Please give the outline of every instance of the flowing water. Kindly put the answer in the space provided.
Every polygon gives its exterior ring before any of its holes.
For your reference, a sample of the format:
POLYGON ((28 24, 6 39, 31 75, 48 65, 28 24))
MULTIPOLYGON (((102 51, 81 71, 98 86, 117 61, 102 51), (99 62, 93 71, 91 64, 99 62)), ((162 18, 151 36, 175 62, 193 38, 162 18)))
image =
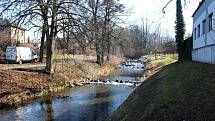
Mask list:
MULTIPOLYGON (((53 95, 55 96, 45 97, 37 100, 27 105, 8 111, 0 113, 0 121, 53 121, 51 120, 58 121, 100 121, 104 120, 123 103, 132 92, 135 89, 126 85, 118 85, 96 84, 89 84, 84 86, 79 87, 69 88, 60 93, 53 95)), ((137 79, 133 76, 141 72, 132 71, 129 69, 123 71, 119 69, 114 75, 106 78, 110 78, 134 80, 137 79)))

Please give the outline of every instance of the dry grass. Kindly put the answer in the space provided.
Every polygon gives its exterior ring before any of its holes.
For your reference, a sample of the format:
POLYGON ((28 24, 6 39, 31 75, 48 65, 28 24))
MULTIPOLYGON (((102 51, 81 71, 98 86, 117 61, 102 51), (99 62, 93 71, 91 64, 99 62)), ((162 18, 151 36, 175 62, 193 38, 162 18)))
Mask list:
POLYGON ((70 59, 83 60, 89 60, 96 59, 95 56, 89 56, 83 55, 79 55, 75 54, 77 55, 69 54, 60 54, 58 55, 54 55, 54 59, 57 60, 65 60, 70 59))

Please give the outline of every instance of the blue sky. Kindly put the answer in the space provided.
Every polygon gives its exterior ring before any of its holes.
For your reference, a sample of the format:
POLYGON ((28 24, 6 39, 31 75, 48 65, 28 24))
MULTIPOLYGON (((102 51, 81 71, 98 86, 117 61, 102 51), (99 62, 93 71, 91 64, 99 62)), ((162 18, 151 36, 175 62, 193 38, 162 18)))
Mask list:
MULTIPOLYGON (((141 18, 147 18, 156 23, 161 23, 162 28, 168 33, 173 37, 174 37, 175 33, 174 27, 175 25, 175 10, 176 12, 175 5, 175 1, 174 1, 170 4, 169 5, 166 10, 166 14, 162 14, 162 9, 169 0, 121 0, 121 2, 125 4, 125 6, 131 10, 132 12, 130 16, 128 16, 124 17, 124 19, 128 24, 137 23, 140 19, 141 18)), ((184 15, 186 26, 186 34, 191 34, 192 32, 192 15, 198 6, 198 5, 201 0, 187 0, 187 5, 183 6, 184 8, 184 15)))

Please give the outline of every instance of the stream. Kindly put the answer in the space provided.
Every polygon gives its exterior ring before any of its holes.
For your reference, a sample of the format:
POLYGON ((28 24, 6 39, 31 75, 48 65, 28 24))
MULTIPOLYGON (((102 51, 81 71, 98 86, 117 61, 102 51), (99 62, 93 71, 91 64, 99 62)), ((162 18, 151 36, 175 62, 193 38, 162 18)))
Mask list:
MULTIPOLYGON (((0 112, 0 121, 53 121, 51 120, 58 121, 103 121, 125 101, 130 94, 134 91, 135 87, 130 87, 127 85, 119 84, 121 85, 102 84, 98 84, 90 84, 78 87, 69 88, 59 93, 54 94, 53 96, 49 96, 38 99, 24 106, 19 107, 16 109, 12 109, 8 111, 0 112)), ((104 79, 121 80, 119 79, 126 80, 138 80, 136 77, 144 71, 142 70, 127 68, 118 68, 112 75, 107 77, 103 77, 104 79)))

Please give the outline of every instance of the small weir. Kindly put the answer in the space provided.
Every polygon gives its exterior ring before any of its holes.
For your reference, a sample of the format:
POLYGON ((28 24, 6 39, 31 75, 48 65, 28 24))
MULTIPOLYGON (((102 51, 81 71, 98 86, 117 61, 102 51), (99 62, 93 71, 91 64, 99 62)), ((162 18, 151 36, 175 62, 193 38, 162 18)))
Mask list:
POLYGON ((90 84, 104 84, 117 85, 121 85, 136 86, 140 85, 140 83, 144 81, 141 74, 143 73, 144 69, 144 63, 142 61, 134 60, 127 60, 127 61, 118 66, 117 70, 116 71, 114 75, 107 77, 102 78, 104 79, 98 80, 92 80, 91 79, 90 84))

